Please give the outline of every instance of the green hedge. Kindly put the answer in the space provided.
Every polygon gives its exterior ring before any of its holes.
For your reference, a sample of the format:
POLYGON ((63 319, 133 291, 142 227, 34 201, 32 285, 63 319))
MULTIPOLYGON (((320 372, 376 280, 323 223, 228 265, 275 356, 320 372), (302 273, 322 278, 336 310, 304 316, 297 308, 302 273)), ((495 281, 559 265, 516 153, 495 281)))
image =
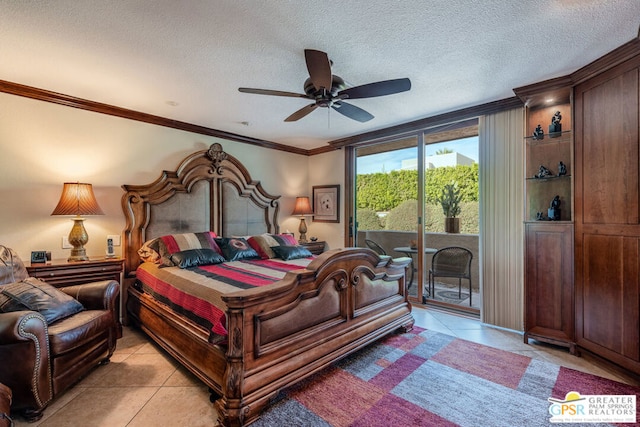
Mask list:
POLYGON ((396 207, 389 211, 386 217, 385 229, 389 230, 404 231, 417 231, 417 200, 408 200, 401 203, 396 207))
MULTIPOLYGON (((417 170, 400 170, 387 173, 361 174, 357 176, 356 198, 358 230, 380 230, 417 231, 417 185, 418 175, 417 170), (378 216, 377 212, 388 212, 387 216, 378 216)), ((424 220, 425 232, 444 232, 444 217, 441 206, 435 203, 444 186, 452 182, 456 182, 462 196, 460 219, 461 233, 477 234, 479 230, 478 177, 478 163, 465 166, 443 167, 425 170, 425 186, 426 216, 424 220)))
MULTIPOLYGON (((461 208, 461 212, 458 216, 460 219, 460 233, 467 234, 479 234, 479 202, 474 201, 472 202, 463 202, 460 204, 461 208)), ((442 213, 442 209, 439 205, 427 204, 425 208, 426 212, 425 225, 425 232, 444 232, 444 216, 442 213)))
POLYGON ((467 166, 443 167, 427 170, 425 174, 425 200, 429 203, 435 203, 445 185, 455 181, 462 197, 462 202, 467 202, 478 201, 478 164, 476 163, 467 166))
MULTIPOLYGON (((376 230, 417 231, 417 200, 407 200, 388 212, 387 217, 379 217, 373 210, 366 208, 357 210, 357 214, 358 230, 376 230)), ((461 203, 460 226, 460 232, 466 234, 479 234, 479 204, 477 201, 461 203)), ((444 232, 444 217, 440 205, 430 204, 426 204, 425 209, 424 228, 426 232, 444 232)))
POLYGON ((368 208, 367 208, 357 210, 357 226, 359 230, 380 230, 384 229, 382 224, 381 219, 376 212, 368 208))
MULTIPOLYGON (((357 183, 356 192, 358 209, 368 208, 376 212, 387 212, 398 206, 403 202, 409 200, 417 200, 417 183, 418 175, 417 170, 401 170, 387 173, 362 174, 357 176, 357 183)), ((449 167, 444 167, 429 169, 425 172, 425 200, 429 203, 434 203, 445 185, 452 182, 456 182, 462 196, 462 202, 478 201, 478 163, 472 165, 449 167)))

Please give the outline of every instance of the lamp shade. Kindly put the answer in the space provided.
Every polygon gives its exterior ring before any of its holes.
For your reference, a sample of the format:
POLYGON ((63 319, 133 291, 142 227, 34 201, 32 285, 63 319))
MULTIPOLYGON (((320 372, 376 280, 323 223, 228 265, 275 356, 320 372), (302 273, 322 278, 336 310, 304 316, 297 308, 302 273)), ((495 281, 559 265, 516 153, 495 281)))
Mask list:
POLYGON ((314 213, 311 207, 309 197, 297 197, 294 209, 291 215, 310 215, 314 213))
POLYGON ((104 214, 97 202, 91 184, 83 183, 64 183, 62 193, 58 203, 51 215, 102 215, 104 214))

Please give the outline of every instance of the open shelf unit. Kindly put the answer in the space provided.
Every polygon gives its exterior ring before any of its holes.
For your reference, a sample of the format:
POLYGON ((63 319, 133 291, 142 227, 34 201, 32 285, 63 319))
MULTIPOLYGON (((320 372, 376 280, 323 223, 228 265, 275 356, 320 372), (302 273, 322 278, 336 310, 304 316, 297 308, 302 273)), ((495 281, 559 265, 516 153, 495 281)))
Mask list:
POLYGON ((571 130, 571 108, 570 99, 562 99, 560 104, 533 106, 527 106, 526 124, 527 134, 525 138, 525 169, 526 221, 537 221, 540 214, 545 222, 549 217, 548 210, 555 197, 559 195, 560 205, 560 221, 572 221, 572 208, 573 134, 571 130), (558 110, 561 115, 562 132, 550 134, 548 130, 552 118, 558 110), (545 133, 542 139, 537 139, 532 135, 539 124, 545 133), (552 175, 542 178, 538 177, 541 167, 546 168, 552 175), (565 166, 564 174, 560 174, 560 161, 565 166))
POLYGON ((575 314, 573 268, 574 246, 573 223, 573 177, 572 86, 560 80, 547 82, 515 90, 525 104, 525 174, 524 178, 525 210, 525 299, 524 340, 534 339, 568 347, 572 354, 576 352, 574 319, 575 314), (549 127, 559 114, 561 129, 549 127), (549 211, 556 196, 559 201, 553 204, 554 211, 549 211))

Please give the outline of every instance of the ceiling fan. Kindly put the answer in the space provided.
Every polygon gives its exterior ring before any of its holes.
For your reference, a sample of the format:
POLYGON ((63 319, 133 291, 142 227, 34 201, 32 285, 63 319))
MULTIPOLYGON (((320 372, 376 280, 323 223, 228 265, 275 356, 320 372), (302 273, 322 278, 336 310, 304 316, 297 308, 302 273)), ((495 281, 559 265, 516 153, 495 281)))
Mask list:
POLYGON ((409 79, 405 78, 381 81, 348 88, 342 77, 332 74, 331 67, 332 63, 325 52, 305 48, 305 60, 310 77, 305 80, 304 87, 305 94, 283 91, 239 87, 239 92, 265 95, 306 98, 315 101, 288 116, 284 121, 291 122, 301 119, 319 107, 331 108, 347 117, 360 122, 367 122, 375 117, 368 112, 343 100, 383 96, 407 91, 412 87, 409 79))

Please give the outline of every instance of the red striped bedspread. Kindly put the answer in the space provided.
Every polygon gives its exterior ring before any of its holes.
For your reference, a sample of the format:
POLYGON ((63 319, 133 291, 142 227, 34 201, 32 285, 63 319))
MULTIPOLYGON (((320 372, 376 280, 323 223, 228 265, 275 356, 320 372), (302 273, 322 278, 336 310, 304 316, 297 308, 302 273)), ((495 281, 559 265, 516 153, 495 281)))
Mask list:
POLYGON ((178 267, 168 267, 160 268, 154 263, 144 263, 139 266, 136 273, 137 280, 143 291, 169 307, 174 311, 188 318, 210 332, 210 342, 217 344, 225 344, 227 334, 225 313, 227 308, 222 300, 223 295, 245 289, 266 286, 283 278, 288 271, 305 268, 314 258, 304 258, 295 260, 285 261, 278 259, 236 261, 182 269, 178 267))

